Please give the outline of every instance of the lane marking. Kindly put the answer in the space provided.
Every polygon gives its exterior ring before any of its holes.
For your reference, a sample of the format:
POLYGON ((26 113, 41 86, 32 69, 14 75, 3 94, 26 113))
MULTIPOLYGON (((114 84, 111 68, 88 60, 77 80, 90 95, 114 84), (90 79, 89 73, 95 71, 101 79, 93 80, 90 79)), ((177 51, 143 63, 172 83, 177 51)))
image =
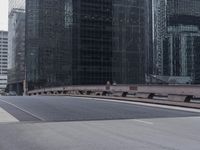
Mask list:
MULTIPOLYGON (((117 102, 119 101, 119 103, 124 103, 138 105, 146 106, 153 107, 162 108, 176 110, 184 111, 193 112, 200 113, 200 110, 191 108, 186 108, 174 106, 161 105, 157 104, 151 104, 139 102, 133 102, 127 101, 115 100, 109 100, 108 101, 112 101, 117 102)), ((99 100, 104 100, 103 99, 99 99, 99 100)), ((105 100, 103 101, 107 101, 107 100, 105 100)), ((98 100, 98 98, 96 99, 97 100, 98 100)))
POLYGON ((34 114, 22 108, 21 108, 18 106, 14 104, 1 99, 0 100, 1 101, 14 107, 32 116, 35 118, 36 118, 42 121, 47 121, 45 119, 34 114))
POLYGON ((200 110, 191 108, 187 108, 175 106, 169 106, 165 105, 153 104, 138 102, 131 101, 115 100, 98 98, 94 98, 88 97, 90 98, 84 97, 70 97, 73 98, 88 99, 102 101, 112 102, 123 103, 128 104, 139 105, 152 107, 161 108, 176 110, 183 111, 191 112, 200 113, 200 110))
POLYGON ((6 111, 2 108, 0 106, 0 123, 5 123, 14 122, 18 122, 20 121, 6 111))
POLYGON ((140 120, 136 119, 133 120, 133 121, 146 124, 150 125, 154 125, 154 123, 149 121, 140 120))

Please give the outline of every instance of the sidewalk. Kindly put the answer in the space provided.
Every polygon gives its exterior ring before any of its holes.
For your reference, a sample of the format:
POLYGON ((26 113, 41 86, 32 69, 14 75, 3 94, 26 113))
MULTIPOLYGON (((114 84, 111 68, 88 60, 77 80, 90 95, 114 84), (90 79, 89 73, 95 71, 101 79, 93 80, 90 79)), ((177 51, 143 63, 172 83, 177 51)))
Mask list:
POLYGON ((13 122, 18 122, 18 120, 7 112, 3 109, 0 107, 0 123, 4 123, 13 122))

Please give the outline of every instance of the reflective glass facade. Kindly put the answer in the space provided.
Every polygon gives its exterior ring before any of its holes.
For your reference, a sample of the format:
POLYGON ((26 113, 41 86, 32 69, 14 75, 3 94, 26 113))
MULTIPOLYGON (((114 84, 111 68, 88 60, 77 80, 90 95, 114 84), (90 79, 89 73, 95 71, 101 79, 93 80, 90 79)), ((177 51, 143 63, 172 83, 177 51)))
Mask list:
POLYGON ((199 46, 200 40, 199 42, 200 32, 200 0, 165 0, 155 1, 158 7, 154 9, 155 16, 153 21, 154 25, 154 52, 160 57, 154 57, 155 62, 159 62, 159 64, 155 63, 154 65, 156 69, 161 70, 158 72, 155 71, 155 74, 159 74, 168 76, 191 77, 194 83, 200 83, 199 51, 199 46), (160 22, 157 20, 163 20, 160 22))
POLYGON ((149 73, 153 65, 148 62, 152 62, 151 41, 150 43, 151 35, 151 3, 147 0, 92 0, 39 0, 26 0, 26 7, 27 11, 26 16, 26 42, 27 74, 29 89, 52 86, 71 85, 83 85, 104 84, 108 81, 114 81, 120 84, 141 83, 145 83, 145 73, 149 73))
POLYGON ((74 1, 70 0, 27 0, 26 9, 27 9, 26 22, 26 40, 27 76, 29 85, 29 89, 53 86, 84 84, 104 84, 112 78, 112 0, 97 0, 93 1, 89 0, 78 0, 74 1))
POLYGON ((114 0, 113 3, 113 80, 121 84, 128 84, 145 83, 145 73, 150 73, 150 70, 152 70, 152 57, 151 46, 150 42, 152 38, 151 35, 151 28, 150 30, 151 24, 151 2, 148 0, 114 0))
POLYGON ((199 58, 200 50, 199 52, 200 40, 200 1, 196 0, 168 0, 167 7, 167 35, 166 39, 164 40, 168 42, 167 46, 166 44, 163 49, 165 53, 168 53, 168 55, 164 55, 164 57, 168 57, 167 61, 168 62, 164 61, 165 68, 164 69, 164 74, 168 75, 177 76, 189 76, 193 79, 193 83, 200 83, 200 69, 199 62, 200 64, 199 58))
POLYGON ((73 84, 104 84, 108 81, 112 81, 112 0, 78 0, 75 2, 73 2, 74 14, 73 43, 73 68, 72 66, 73 74, 72 76, 73 80, 73 84))
POLYGON ((61 0, 26 0, 26 11, 27 9, 26 16, 26 65, 27 77, 28 85, 30 89, 43 87, 48 86, 66 85, 71 83, 71 57, 72 47, 69 39, 71 39, 70 33, 72 29, 70 24, 68 24, 68 20, 69 12, 66 6, 69 1, 61 0))

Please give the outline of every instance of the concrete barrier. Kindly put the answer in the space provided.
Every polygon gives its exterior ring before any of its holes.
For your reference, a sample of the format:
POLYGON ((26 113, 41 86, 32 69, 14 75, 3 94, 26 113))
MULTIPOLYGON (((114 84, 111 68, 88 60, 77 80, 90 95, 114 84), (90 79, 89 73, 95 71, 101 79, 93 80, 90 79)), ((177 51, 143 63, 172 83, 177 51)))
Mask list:
POLYGON ((144 93, 149 96, 152 97, 149 95, 164 95, 168 97, 168 100, 176 101, 189 102, 194 97, 200 97, 200 86, 196 85, 197 86, 191 85, 142 85, 138 86, 137 94, 140 95, 140 93, 144 93))
POLYGON ((200 86, 188 85, 122 85, 110 86, 109 91, 108 88, 107 90, 105 85, 95 85, 91 86, 72 86, 60 87, 50 88, 40 89, 27 92, 30 96, 35 95, 85 95, 112 96, 117 95, 122 97, 126 97, 128 94, 132 94, 139 98, 149 99, 153 99, 155 95, 156 96, 166 96, 168 101, 186 102, 190 102, 190 100, 194 97, 200 97, 200 86))

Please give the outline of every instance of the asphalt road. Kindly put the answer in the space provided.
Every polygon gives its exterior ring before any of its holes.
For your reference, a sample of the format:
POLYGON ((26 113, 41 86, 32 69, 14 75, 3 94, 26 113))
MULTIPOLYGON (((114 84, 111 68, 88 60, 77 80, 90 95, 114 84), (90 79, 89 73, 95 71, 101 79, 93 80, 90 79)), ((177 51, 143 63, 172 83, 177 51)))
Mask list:
POLYGON ((95 99, 88 99, 65 97, 0 97, 0 107, 1 107, 21 122, 4 123, 0 123, 0 150, 134 150, 199 150, 200 146, 200 113, 187 111, 155 107, 108 101, 104 101, 95 99))
POLYGON ((106 101, 101 101, 93 99, 88 99, 65 97, 2 97, 0 100, 0 107, 4 108, 8 112, 21 121, 37 121, 52 122, 75 121, 83 121, 106 120, 130 119, 158 118, 182 117, 199 116, 199 114, 197 113, 180 111, 160 108, 143 106, 126 104, 127 103, 121 103, 106 101))

